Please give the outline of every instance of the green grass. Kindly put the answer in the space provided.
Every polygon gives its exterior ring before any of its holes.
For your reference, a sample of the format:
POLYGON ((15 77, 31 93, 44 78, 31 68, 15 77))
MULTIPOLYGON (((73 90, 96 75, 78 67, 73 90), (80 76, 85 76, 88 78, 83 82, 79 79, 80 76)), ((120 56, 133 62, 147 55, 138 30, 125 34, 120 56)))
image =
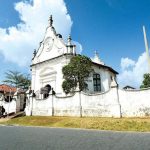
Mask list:
POLYGON ((31 117, 23 116, 25 117, 20 117, 12 119, 7 121, 1 122, 1 124, 14 125, 37 126, 56 127, 76 128, 92 129, 107 130, 126 131, 139 131, 143 132, 150 131, 150 118, 123 118, 119 119, 111 118, 85 117, 81 118, 75 117, 49 117, 33 116, 29 116, 31 117))

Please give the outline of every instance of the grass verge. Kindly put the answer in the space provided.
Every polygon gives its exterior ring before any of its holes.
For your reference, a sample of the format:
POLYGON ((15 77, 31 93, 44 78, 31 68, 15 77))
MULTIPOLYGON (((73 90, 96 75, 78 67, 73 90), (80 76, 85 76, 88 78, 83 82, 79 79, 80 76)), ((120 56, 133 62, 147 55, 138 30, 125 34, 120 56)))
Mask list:
POLYGON ((56 127, 60 127, 77 128, 92 129, 107 130, 126 131, 136 131, 145 132, 150 131, 150 118, 119 118, 121 119, 110 118, 86 117, 81 118, 75 117, 47 117, 37 116, 33 116, 27 117, 29 116, 22 116, 24 117, 20 117, 4 121, 0 122, 0 124, 13 125, 33 126, 37 126, 56 127))

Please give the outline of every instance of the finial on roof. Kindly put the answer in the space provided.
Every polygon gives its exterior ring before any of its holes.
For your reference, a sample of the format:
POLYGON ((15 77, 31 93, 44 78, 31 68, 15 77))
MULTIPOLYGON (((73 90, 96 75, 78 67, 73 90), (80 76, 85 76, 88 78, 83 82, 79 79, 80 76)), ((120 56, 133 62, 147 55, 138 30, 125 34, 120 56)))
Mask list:
POLYGON ((95 56, 99 57, 98 54, 97 50, 96 52, 95 50, 95 56))
POLYGON ((71 39, 72 41, 71 36, 69 33, 68 40, 68 45, 71 45, 71 39))
POLYGON ((49 22, 50 28, 53 24, 53 20, 52 15, 50 15, 49 22))
POLYGON ((92 58, 93 62, 104 65, 104 62, 101 61, 99 57, 99 55, 97 51, 93 52, 95 53, 95 55, 93 59, 92 58))
POLYGON ((35 57, 37 52, 36 53, 36 48, 33 53, 34 57, 35 57))

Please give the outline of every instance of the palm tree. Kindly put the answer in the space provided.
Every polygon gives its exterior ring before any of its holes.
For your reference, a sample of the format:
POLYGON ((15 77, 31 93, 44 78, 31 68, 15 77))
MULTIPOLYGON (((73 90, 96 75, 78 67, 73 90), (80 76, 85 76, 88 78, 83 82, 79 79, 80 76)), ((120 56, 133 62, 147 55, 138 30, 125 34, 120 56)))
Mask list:
POLYGON ((21 88, 26 89, 30 86, 31 82, 30 77, 29 75, 23 74, 17 71, 9 71, 4 74, 6 74, 5 78, 6 78, 3 82, 7 83, 8 84, 17 88, 21 88))
POLYGON ((25 75, 21 75, 20 78, 20 87, 24 89, 28 89, 31 84, 30 74, 29 76, 29 74, 23 74, 25 75))

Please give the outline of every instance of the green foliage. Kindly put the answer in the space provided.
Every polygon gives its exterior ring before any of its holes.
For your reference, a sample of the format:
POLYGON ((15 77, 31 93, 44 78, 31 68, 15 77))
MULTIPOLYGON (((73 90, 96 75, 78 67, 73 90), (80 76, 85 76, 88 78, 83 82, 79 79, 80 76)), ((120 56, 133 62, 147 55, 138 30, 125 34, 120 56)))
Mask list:
POLYGON ((86 78, 90 76, 89 75, 92 70, 91 66, 92 64, 91 60, 89 60, 91 59, 85 56, 77 55, 78 56, 73 56, 72 59, 71 59, 69 64, 63 67, 62 71, 64 76, 64 80, 65 79, 62 85, 62 87, 65 93, 67 94, 74 91, 76 88, 79 83, 79 89, 82 91, 87 86, 85 82, 86 78))
POLYGON ((30 76, 28 75, 23 74, 17 71, 9 71, 4 74, 6 74, 5 78, 7 78, 2 82, 4 82, 10 85, 15 87, 24 89, 28 89, 28 87, 29 87, 31 83, 30 76))
POLYGON ((65 80, 62 85, 62 87, 65 93, 67 94, 71 92, 72 91, 74 91, 76 86, 78 86, 75 84, 77 83, 73 81, 75 80, 71 80, 67 79, 69 80, 65 80))
POLYGON ((144 79, 142 85, 140 86, 141 90, 142 88, 146 88, 150 87, 150 74, 148 73, 146 74, 144 74, 144 79))

